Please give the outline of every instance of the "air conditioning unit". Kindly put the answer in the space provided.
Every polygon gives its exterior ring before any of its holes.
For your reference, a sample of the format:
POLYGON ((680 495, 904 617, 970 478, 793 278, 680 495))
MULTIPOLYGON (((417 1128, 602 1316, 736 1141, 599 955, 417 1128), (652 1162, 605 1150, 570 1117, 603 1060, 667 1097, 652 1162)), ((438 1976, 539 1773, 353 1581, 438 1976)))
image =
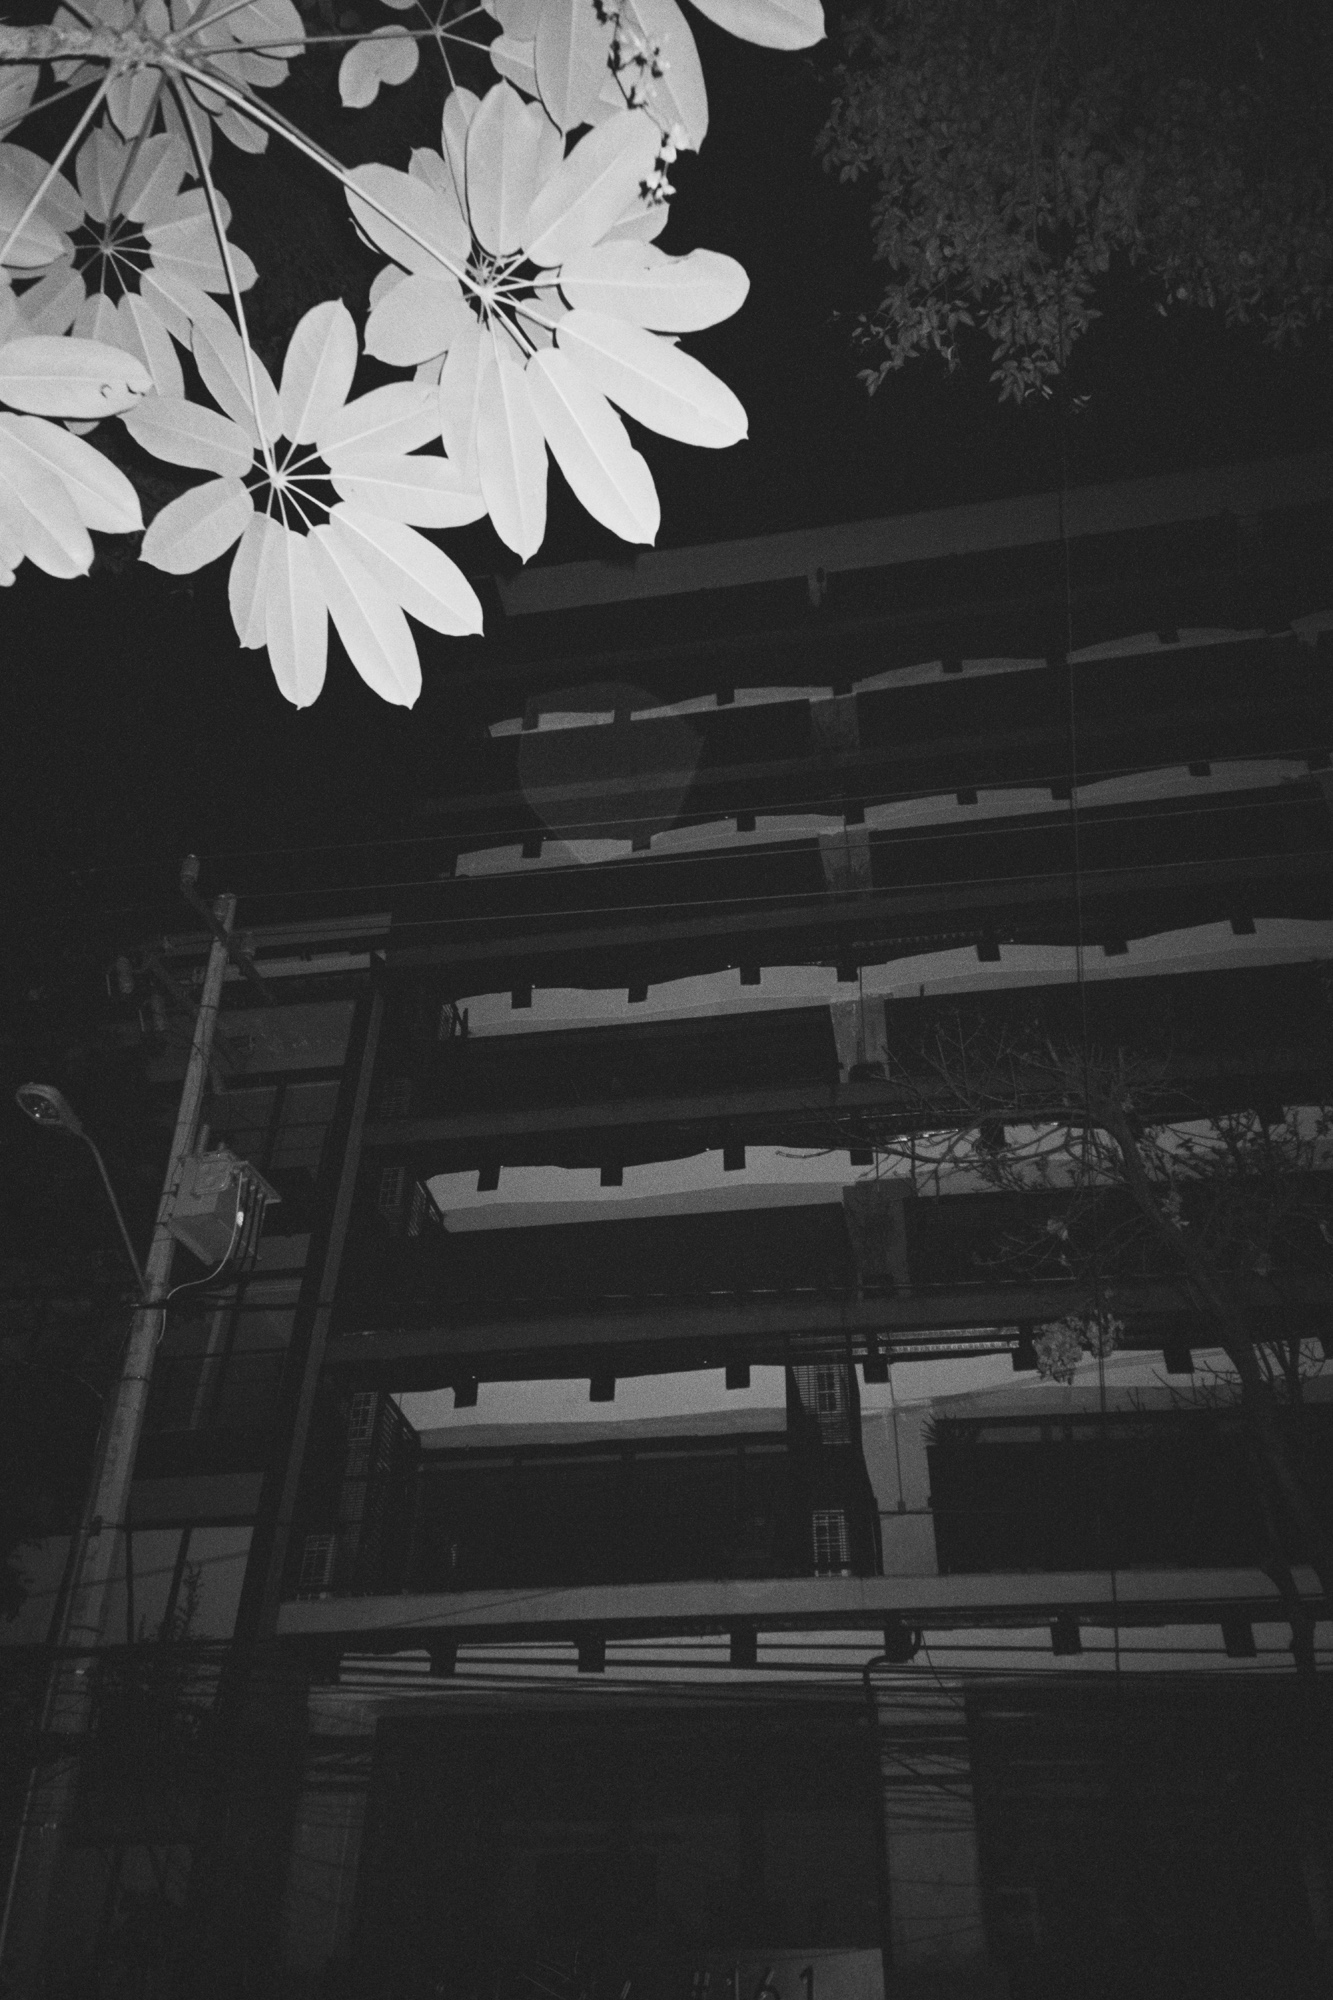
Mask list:
POLYGON ((281 1198, 255 1168, 223 1147, 185 1159, 169 1226, 171 1234, 207 1266, 220 1268, 243 1266, 254 1253, 267 1206, 281 1198))

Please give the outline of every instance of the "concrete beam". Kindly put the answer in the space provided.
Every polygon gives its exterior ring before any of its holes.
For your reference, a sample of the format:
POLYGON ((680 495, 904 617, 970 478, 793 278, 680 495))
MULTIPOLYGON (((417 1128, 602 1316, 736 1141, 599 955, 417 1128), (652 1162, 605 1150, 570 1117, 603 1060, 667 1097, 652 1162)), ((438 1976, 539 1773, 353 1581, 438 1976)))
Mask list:
MULTIPOLYGON (((568 1587, 337 1598, 283 1603, 278 1634, 293 1639, 337 1638, 354 1648, 380 1638, 398 1650, 446 1635, 471 1642, 571 1638, 590 1627, 611 1638, 721 1633, 745 1621, 760 1632, 869 1630, 897 1616, 911 1629, 1032 1627, 1065 1610, 1087 1624, 1110 1626, 1216 1622, 1224 1610, 1260 1621, 1282 1618, 1281 1601, 1273 1581, 1256 1568, 1121 1571, 1112 1598, 1107 1572, 881 1578, 804 1578, 568 1587)), ((1315 1610, 1319 1588, 1312 1569, 1297 1568, 1297 1587, 1315 1610)))
POLYGON ((1230 466, 1075 488, 1064 497, 1049 493, 681 549, 640 552, 627 562, 597 561, 533 568, 496 582, 507 615, 545 614, 591 606, 857 571, 1059 541, 1062 529, 1072 540, 1230 514, 1240 516, 1321 503, 1333 497, 1333 454, 1314 452, 1230 466))
MULTIPOLYGON (((847 1082, 740 1088, 703 1095, 603 1100, 516 1108, 500 1107, 381 1122, 367 1128, 366 1147, 399 1153, 455 1146, 472 1140, 513 1139, 567 1133, 726 1124, 734 1136, 760 1142, 758 1127, 771 1128, 775 1121, 818 1122, 840 1115, 873 1114, 879 1121, 900 1117, 903 1132, 957 1120, 957 1101, 942 1093, 937 1104, 930 1101, 924 1080, 920 1089, 905 1088, 890 1081, 860 1079, 847 1082), (748 1120, 756 1126, 754 1134, 739 1130, 748 1120)), ((1247 1062, 1244 1075, 1220 1074, 1217 1059, 1177 1060, 1157 1088, 1180 1087, 1180 1115, 1198 1114, 1200 1107, 1227 1108, 1250 1102, 1256 1088, 1279 1090, 1284 1079, 1323 1073, 1329 1065, 1324 1049, 1272 1050, 1247 1062)), ((1033 1101, 1023 1109, 1030 1118, 1053 1115, 1062 1107, 1033 1101)))
MULTIPOLYGON (((798 940, 809 951, 852 948, 868 961, 901 940, 905 950, 919 953, 924 932, 991 925, 1020 933, 1027 924, 1075 926, 1074 888, 1067 870, 978 882, 967 880, 883 893, 803 896, 798 891, 761 911, 734 908, 718 916, 672 920, 664 915, 634 923, 616 922, 561 930, 554 914, 510 937, 468 937, 465 918, 442 941, 390 950, 387 969, 392 978, 433 966, 447 969, 447 985, 457 998, 495 988, 498 966, 519 964, 532 969, 642 950, 659 963, 658 980, 675 976, 665 965, 674 946, 724 952, 728 963, 771 948, 786 962, 798 940)), ((1268 915, 1267 899, 1276 891, 1285 904, 1333 875, 1333 851, 1314 851, 1085 871, 1082 897, 1085 927, 1102 921, 1099 905, 1117 903, 1117 927, 1126 925, 1125 904, 1143 908, 1140 935, 1168 927, 1161 910, 1178 903, 1181 923, 1203 894, 1268 915)), ((518 916, 504 920, 518 926, 528 921, 518 916)))
MULTIPOLYGON (((982 1344, 993 1350, 1009 1344, 997 1331, 1009 1323, 1047 1320, 1092 1308, 1091 1291, 1076 1285, 1011 1285, 867 1298, 836 1294, 736 1296, 707 1302, 665 1298, 635 1305, 424 1326, 381 1331, 343 1332, 328 1345, 329 1365, 382 1368, 417 1362, 475 1362, 472 1372, 509 1359, 525 1360, 534 1375, 548 1373, 550 1360, 564 1352, 646 1348, 655 1354, 743 1347, 757 1359, 766 1351, 780 1361, 789 1345, 829 1345, 849 1336, 858 1346, 873 1334, 883 1346, 917 1346, 911 1336, 956 1334, 962 1347, 969 1329, 986 1336, 982 1344)), ((1175 1317, 1191 1309, 1183 1284, 1144 1282, 1117 1287, 1115 1308, 1124 1317, 1175 1317)), ((1333 1303, 1333 1285, 1324 1285, 1320 1304, 1333 1303)), ((675 1366, 700 1365, 682 1358, 675 1366)))

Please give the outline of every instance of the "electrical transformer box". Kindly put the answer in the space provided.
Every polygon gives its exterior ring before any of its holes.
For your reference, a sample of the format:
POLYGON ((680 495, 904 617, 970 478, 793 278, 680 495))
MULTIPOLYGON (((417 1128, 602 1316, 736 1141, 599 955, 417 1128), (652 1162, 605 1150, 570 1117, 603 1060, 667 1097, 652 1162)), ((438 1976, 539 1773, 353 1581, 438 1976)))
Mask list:
POLYGON ((186 1158, 169 1226, 172 1235, 205 1264, 219 1267, 246 1260, 258 1239, 266 1206, 281 1198, 249 1163, 223 1148, 186 1158))

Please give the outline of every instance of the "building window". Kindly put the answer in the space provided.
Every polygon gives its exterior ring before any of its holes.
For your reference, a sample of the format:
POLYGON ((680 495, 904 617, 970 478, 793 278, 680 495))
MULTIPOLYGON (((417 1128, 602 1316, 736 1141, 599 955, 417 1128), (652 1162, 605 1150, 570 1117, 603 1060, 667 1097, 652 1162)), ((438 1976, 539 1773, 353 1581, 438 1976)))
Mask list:
POLYGON ((381 1115, 386 1119, 399 1119, 407 1116, 411 1108, 412 1092, 412 1079, 405 1076, 393 1080, 385 1086, 381 1101, 381 1115))
POLYGON ((814 1369, 815 1412, 817 1416, 822 1417, 840 1414, 843 1408, 843 1388, 841 1370, 837 1365, 820 1364, 814 1369))
POLYGON ((469 1033, 468 1009, 460 1009, 454 1000, 446 1000, 442 1005, 438 1020, 437 1031, 437 1040, 442 1041, 465 1038, 469 1033))
POLYGON ((298 1586, 301 1594, 312 1594, 327 1590, 332 1580, 336 1543, 336 1537, 331 1534, 308 1534, 305 1539, 298 1586))
POLYGON ((377 1193, 377 1207, 382 1214, 396 1216, 402 1207, 405 1170, 402 1163, 382 1168, 379 1177, 377 1193))
POLYGON ((813 1518, 814 1567, 816 1575, 836 1575, 849 1574, 851 1566, 849 1533, 845 1511, 841 1509, 815 1510, 813 1518))
POLYGON ((356 1391, 351 1395, 348 1422, 348 1444, 354 1446, 368 1444, 372 1438, 376 1401, 376 1391, 356 1391))
POLYGON ((419 1182, 414 1184, 408 1210, 407 1225, 407 1233, 409 1237, 415 1237, 419 1235, 433 1207, 432 1199, 423 1185, 419 1182))

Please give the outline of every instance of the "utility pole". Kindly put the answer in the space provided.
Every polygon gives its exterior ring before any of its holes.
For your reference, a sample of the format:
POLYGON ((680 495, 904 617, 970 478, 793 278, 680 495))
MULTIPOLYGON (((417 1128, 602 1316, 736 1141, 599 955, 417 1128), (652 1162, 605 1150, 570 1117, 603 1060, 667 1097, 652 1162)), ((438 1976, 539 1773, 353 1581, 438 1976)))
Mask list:
POLYGON ((184 1165, 194 1149, 210 1062, 235 910, 235 897, 223 894, 212 904, 214 938, 207 966, 140 1300, 136 1306, 117 1382, 106 1403, 94 1461, 93 1483, 78 1534, 64 1606, 52 1637, 53 1657, 39 1730, 39 1755, 19 1831, 0 1927, 0 1959, 14 2000, 26 2000, 38 1990, 52 1897, 65 1834, 78 1789, 82 1750, 91 1718, 96 1651, 102 1636, 118 1537, 126 1529, 134 1464, 143 1427, 154 1358, 164 1327, 174 1243, 170 1228, 184 1165))

